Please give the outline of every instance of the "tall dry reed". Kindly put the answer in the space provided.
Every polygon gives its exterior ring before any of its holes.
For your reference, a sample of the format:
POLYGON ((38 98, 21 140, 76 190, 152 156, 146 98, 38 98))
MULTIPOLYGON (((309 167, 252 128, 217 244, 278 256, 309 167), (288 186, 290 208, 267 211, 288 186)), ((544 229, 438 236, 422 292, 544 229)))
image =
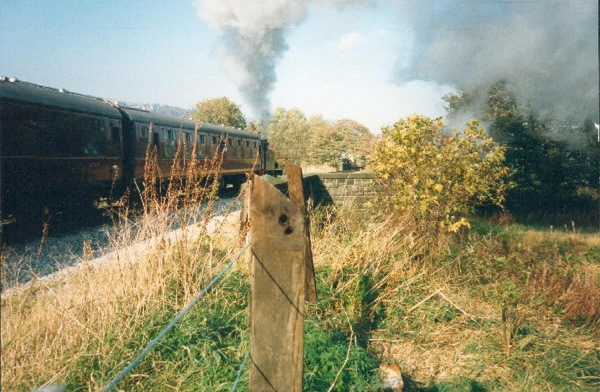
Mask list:
MULTIPOLYGON (((197 160, 195 143, 189 149, 182 138, 178 144, 168 181, 162 180, 156 148, 148 144, 144 180, 124 196, 137 200, 141 207, 133 208, 127 203, 113 215, 113 226, 109 233, 111 251, 95 261, 85 257, 78 266, 3 292, 1 302, 2 390, 26 390, 48 384, 63 383, 66 376, 83 357, 94 355, 100 363, 106 363, 114 350, 125 350, 134 333, 139 333, 150 314, 173 314, 192 298, 221 267, 227 255, 233 253, 237 240, 225 244, 217 239, 223 232, 228 219, 209 230, 209 222, 215 211, 222 159, 222 153, 209 160, 197 160)), ((97 390, 102 383, 91 377, 86 388, 97 390)), ((230 215, 234 203, 222 213, 230 215)), ((131 352, 123 357, 131 358, 138 353, 131 352)), ((119 369, 105 369, 108 374, 119 369)), ((111 364, 118 367, 124 363, 111 364)))

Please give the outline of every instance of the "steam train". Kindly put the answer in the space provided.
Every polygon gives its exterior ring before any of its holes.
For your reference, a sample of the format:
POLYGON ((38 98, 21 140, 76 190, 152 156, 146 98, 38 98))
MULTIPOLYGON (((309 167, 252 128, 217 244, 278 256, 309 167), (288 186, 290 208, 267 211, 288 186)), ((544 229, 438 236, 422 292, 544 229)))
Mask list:
POLYGON ((255 134, 228 127, 205 124, 197 124, 192 121, 120 105, 103 99, 38 85, 0 76, 0 216, 4 225, 21 217, 59 209, 88 208, 99 200, 120 194, 135 181, 140 185, 143 181, 146 153, 149 146, 155 149, 161 180, 167 180, 180 140, 185 140, 187 146, 196 145, 195 151, 197 160, 212 160, 218 152, 222 153, 221 186, 240 185, 249 171, 277 174, 281 171, 265 139, 255 134))

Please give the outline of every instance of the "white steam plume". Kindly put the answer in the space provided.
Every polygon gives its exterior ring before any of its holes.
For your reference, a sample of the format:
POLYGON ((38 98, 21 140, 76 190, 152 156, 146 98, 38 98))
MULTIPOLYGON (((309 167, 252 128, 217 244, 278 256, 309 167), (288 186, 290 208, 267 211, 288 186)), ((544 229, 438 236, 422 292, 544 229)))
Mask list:
POLYGON ((194 0, 200 17, 223 33, 216 51, 223 61, 226 73, 237 86, 244 99, 249 105, 253 113, 264 125, 270 118, 271 105, 269 96, 277 81, 276 66, 288 48, 286 38, 289 28, 301 23, 306 14, 308 6, 312 4, 342 6, 361 6, 375 0, 204 0, 194 0))
POLYGON ((216 51, 222 59, 226 72, 235 84, 255 115, 264 123, 269 119, 271 107, 269 96, 276 82, 276 65, 288 48, 286 41, 287 28, 301 22, 306 13, 309 0, 265 0, 261 1, 241 0, 196 0, 195 5, 201 17, 223 33, 216 51))
POLYGON ((434 81, 459 87, 487 86, 500 79, 507 80, 512 91, 518 94, 520 100, 535 109, 558 118, 587 117, 598 120, 598 4, 596 0, 483 1, 479 0, 438 0, 434 1, 394 0, 194 0, 199 13, 203 19, 222 32, 217 51, 222 58, 226 72, 238 88, 254 114, 263 122, 268 119, 271 110, 269 96, 276 83, 276 65, 287 49, 286 36, 288 29, 302 22, 310 4, 333 5, 359 5, 372 4, 396 10, 404 24, 413 28, 412 47, 398 62, 396 80, 400 83, 416 80, 434 81))
POLYGON ((411 26, 415 35, 410 56, 398 60, 397 75, 398 82, 420 79, 452 84, 456 86, 487 86, 500 79, 506 79, 510 89, 515 92, 522 102, 541 112, 562 119, 574 116, 581 119, 586 118, 598 119, 598 2, 594 0, 550 0, 505 2, 453 0, 441 0, 421 2, 409 0, 393 1, 404 22, 411 26))

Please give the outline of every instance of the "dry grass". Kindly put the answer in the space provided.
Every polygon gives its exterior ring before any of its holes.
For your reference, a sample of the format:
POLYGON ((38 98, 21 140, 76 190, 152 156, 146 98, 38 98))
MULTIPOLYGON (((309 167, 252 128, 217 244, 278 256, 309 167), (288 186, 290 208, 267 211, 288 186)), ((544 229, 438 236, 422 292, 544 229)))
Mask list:
MULTIPOLYGON (((30 389, 46 384, 61 383, 83 357, 93 355, 101 360, 110 358, 115 348, 126 347, 133 334, 138 333, 151 314, 164 312, 173 313, 173 309, 179 309, 193 297, 221 267, 223 262, 239 242, 236 235, 232 238, 231 219, 211 220, 217 195, 220 160, 216 159, 207 163, 183 159, 184 144, 180 143, 177 156, 168 185, 158 183, 156 177, 158 170, 155 154, 149 147, 145 182, 140 200, 142 213, 135 213, 125 208, 114 217, 114 227, 110 235, 113 251, 98 260, 83 259, 79 266, 66 269, 46 278, 36 279, 25 285, 3 292, 1 305, 2 369, 2 390, 30 389), (181 177, 185 172, 188 180, 184 182, 181 177), (224 231, 226 247, 222 240, 224 231)), ((88 380, 86 388, 97 390, 102 386, 93 377, 88 380)))
MULTIPOLYGON (((382 216, 375 218, 350 205, 310 211, 313 249, 320 303, 307 305, 305 366, 305 385, 316 390, 327 389, 335 378, 339 391, 356 384, 369 391, 377 360, 400 364, 408 391, 431 387, 446 390, 470 390, 481 384, 489 390, 596 390, 600 384, 600 308, 600 271, 598 238, 592 235, 521 230, 507 222, 502 226, 451 235, 424 231, 410 217, 382 216)), ((61 383, 69 379, 76 388, 97 390, 133 357, 148 340, 218 271, 229 250, 241 241, 233 227, 237 218, 210 220, 216 195, 217 181, 202 181, 216 175, 214 168, 191 160, 174 166, 169 188, 159 192, 159 184, 152 182, 158 166, 148 166, 143 195, 140 216, 125 210, 115 218, 117 228, 112 235, 115 251, 100 263, 84 259, 80 267, 2 294, 2 388, 8 390, 23 390, 49 383, 61 383), (180 181, 183 172, 191 181, 180 181), (191 225, 179 230, 182 221, 191 225)), ((206 324, 215 339, 191 342, 190 334, 173 343, 175 355, 168 360, 158 356, 128 379, 126 389, 163 390, 166 384, 177 390, 196 390, 187 379, 206 380, 203 389, 225 390, 231 386, 223 381, 224 363, 235 371, 244 351, 221 344, 230 330, 246 329, 239 314, 245 314, 243 282, 222 290, 207 307, 217 308, 216 313, 198 315, 193 328, 206 324), (197 362, 208 356, 216 363, 197 362)))
POLYGON ((400 363, 409 390, 430 387, 463 390, 482 384, 491 390, 593 390, 600 385, 600 269, 598 235, 520 230, 515 234, 515 226, 507 223, 485 234, 463 233, 454 238, 437 233, 424 232, 411 225, 412 219, 388 217, 373 222, 351 210, 342 208, 327 211, 313 219, 314 249, 317 274, 332 270, 327 282, 333 292, 331 311, 347 310, 356 330, 366 324, 364 346, 381 361, 400 363), (367 276, 369 281, 367 291, 361 291, 360 283, 367 276))
POLYGON ((591 247, 600 247, 600 233, 584 233, 569 231, 544 231, 529 229, 524 231, 522 239, 524 244, 538 244, 545 241, 556 242, 569 242, 575 247, 575 251, 585 250, 591 247))
POLYGON ((545 263, 536 273, 530 283, 531 288, 543 292, 547 299, 547 304, 552 305, 559 305, 563 310, 565 318, 571 321, 576 322, 580 320, 591 320, 600 327, 600 264, 585 263, 574 267, 566 266, 560 271, 551 271, 545 263))

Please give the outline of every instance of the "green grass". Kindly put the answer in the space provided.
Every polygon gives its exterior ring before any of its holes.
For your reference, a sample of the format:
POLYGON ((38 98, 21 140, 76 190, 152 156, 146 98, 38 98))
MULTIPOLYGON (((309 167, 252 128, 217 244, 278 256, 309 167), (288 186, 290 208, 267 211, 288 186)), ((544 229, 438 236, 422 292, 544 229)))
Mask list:
MULTIPOLYGON (((118 387, 123 390, 140 391, 173 389, 194 391, 199 390, 229 391, 248 347, 247 314, 248 283, 245 275, 238 271, 229 275, 217 289, 195 307, 183 321, 174 328, 118 387)), ((368 351, 354 340, 350 341, 350 326, 345 319, 332 320, 322 307, 331 297, 331 290, 324 279, 319 279, 320 306, 309 308, 309 316, 305 325, 305 347, 304 380, 305 390, 312 391, 328 390, 344 362, 350 345, 347 363, 341 371, 333 390, 338 391, 363 391, 376 389, 380 384, 377 372, 378 362, 368 351)), ((124 345, 115 348, 107 358, 92 354, 83 356, 73 366, 65 379, 67 391, 85 390, 90 379, 104 385, 136 356, 152 338, 157 335, 179 309, 166 309, 160 313, 154 313, 132 333, 129 341, 124 345)), ((247 390, 248 376, 247 364, 237 390, 247 390)), ((102 344, 111 345, 115 331, 105 335, 102 344)), ((93 353, 95 348, 91 345, 86 351, 93 353)))
MULTIPOLYGON (((239 272, 227 277, 220 286, 194 308, 151 352, 118 387, 124 390, 140 391, 155 390, 164 390, 169 387, 185 390, 229 390, 248 345, 248 339, 245 326, 247 322, 247 280, 239 272)), ((84 356, 75 365, 66 379, 67 390, 79 390, 92 378, 104 385, 135 357, 145 346, 172 319, 179 309, 166 309, 159 313, 154 313, 130 335, 130 339, 124 346, 116 348, 109 357, 84 356)), ((106 335, 103 344, 111 344, 111 335, 106 335)))
MULTIPOLYGON (((358 224, 329 228, 327 222, 315 222, 314 240, 316 249, 341 247, 347 253, 316 254, 318 303, 306 305, 304 365, 304 391, 326 391, 332 386, 335 391, 381 391, 379 367, 382 363, 397 362, 402 370, 406 391, 597 391, 600 386, 599 313, 593 305, 581 302, 581 297, 598 295, 600 288, 594 286, 593 273, 600 264, 600 251, 595 238, 572 236, 566 238, 532 231, 517 225, 499 226, 480 221, 470 231, 459 234, 433 259, 418 253, 401 254, 402 247, 384 254, 379 243, 366 250, 365 227, 358 224), (514 332, 508 354, 504 332, 512 328, 514 332), (509 321, 502 321, 502 309, 510 314, 509 321), (445 295, 430 296, 438 290, 445 295), (327 257, 336 257, 337 264, 327 257)), ((180 322, 117 388, 128 391, 161 391, 169 389, 187 391, 229 391, 248 348, 247 314, 249 289, 247 276, 240 267, 232 272, 180 322)), ((125 333, 121 328, 111 328, 65 357, 76 358, 60 379, 70 391, 81 391, 107 383, 141 351, 180 310, 184 290, 198 292, 202 287, 184 287, 186 282, 174 274, 155 305, 148 301, 138 321, 125 333)), ((28 375, 28 385, 43 385, 46 375, 28 375)), ((248 389, 247 364, 237 390, 248 389)), ((176 257, 181 263, 192 262, 180 254, 176 257)), ((392 236, 402 242, 404 234, 400 232, 392 236)))
MULTIPOLYGON (((579 287, 583 294, 598 299, 600 276, 594 266, 600 266, 597 246, 586 246, 589 240, 574 238, 567 240, 552 237, 537 241, 531 241, 526 230, 516 225, 505 227, 486 225, 480 222, 468 235, 452 245, 447 257, 441 262, 443 270, 450 278, 442 288, 445 292, 475 317, 476 321, 470 320, 445 300, 434 297, 409 314, 406 310, 433 291, 431 285, 415 285, 399 292, 396 301, 389 303, 386 319, 377 337, 384 341, 396 341, 400 347, 416 347, 416 354, 435 367, 437 362, 426 353, 433 352, 442 355, 462 347, 462 353, 447 358, 459 371, 448 368, 439 370, 440 375, 428 380, 421 370, 406 376, 408 390, 423 391, 465 391, 488 390, 492 391, 583 390, 596 391, 600 386, 599 309, 596 305, 590 314, 576 298, 569 300, 569 294, 579 287), (515 313, 515 334, 510 355, 505 354, 502 336, 504 325, 499 315, 503 306, 515 313), (589 278, 589 286, 577 286, 578 279, 589 278), (581 272, 581 267, 588 267, 588 272, 581 272), (542 280, 542 273, 547 274, 547 278, 542 280)), ((415 364, 405 362, 405 369, 415 364)))
MULTIPOLYGON (((317 271, 318 304, 307 306, 307 318, 305 322, 304 389, 308 391, 326 391, 340 373, 333 389, 339 391, 357 391, 380 390, 378 366, 384 361, 395 360, 403 367, 409 363, 401 356, 387 355, 373 341, 391 341, 415 348, 411 355, 423 356, 422 361, 443 369, 433 370, 434 376, 424 378, 420 371, 411 372, 408 365, 404 374, 407 391, 451 391, 574 390, 597 390, 600 380, 600 351, 589 344, 599 334, 592 319, 575 320, 565 316, 562 303, 552 297, 560 294, 531 287, 525 283, 544 261, 549 272, 561 276, 579 265, 594 262, 597 249, 592 247, 583 252, 576 252, 577 243, 548 239, 538 243, 527 244, 521 227, 509 226, 480 232, 474 231, 462 242, 455 243, 455 253, 440 262, 441 272, 422 278, 421 284, 408 285, 397 293, 393 301, 376 301, 386 286, 373 290, 374 283, 382 277, 349 266, 339 269, 322 265, 317 271), (456 276, 457 281, 445 283, 444 292, 476 315, 470 320, 454 305, 439 297, 432 298, 411 312, 407 311, 432 292, 431 282, 439 278, 439 274, 456 276), (519 316, 510 355, 505 355, 502 335, 504 326, 500 316, 501 306, 507 306, 519 316), (438 353, 442 359, 457 347, 461 350, 455 364, 459 370, 444 369, 427 353, 438 353), (483 318, 469 307, 469 298, 477 298, 486 309, 483 318)), ((199 306, 158 348, 136 372, 146 376, 130 378, 122 387, 127 390, 158 390, 167 385, 184 390, 228 390, 247 347, 246 316, 247 282, 242 274, 235 272, 209 300, 199 306)), ((170 314, 149 321, 140 336, 146 342, 168 321, 170 314)), ((124 358, 121 354, 99 368, 114 368, 124 358)), ((142 347, 142 340, 137 339, 128 347, 130 356, 142 347)), ((340 239, 350 247, 353 233, 343 232, 340 239)), ((240 390, 247 388, 247 370, 240 385, 240 390)), ((81 380, 72 382, 73 387, 85 382, 81 380)), ((92 363, 80 365, 88 370, 92 363)))

